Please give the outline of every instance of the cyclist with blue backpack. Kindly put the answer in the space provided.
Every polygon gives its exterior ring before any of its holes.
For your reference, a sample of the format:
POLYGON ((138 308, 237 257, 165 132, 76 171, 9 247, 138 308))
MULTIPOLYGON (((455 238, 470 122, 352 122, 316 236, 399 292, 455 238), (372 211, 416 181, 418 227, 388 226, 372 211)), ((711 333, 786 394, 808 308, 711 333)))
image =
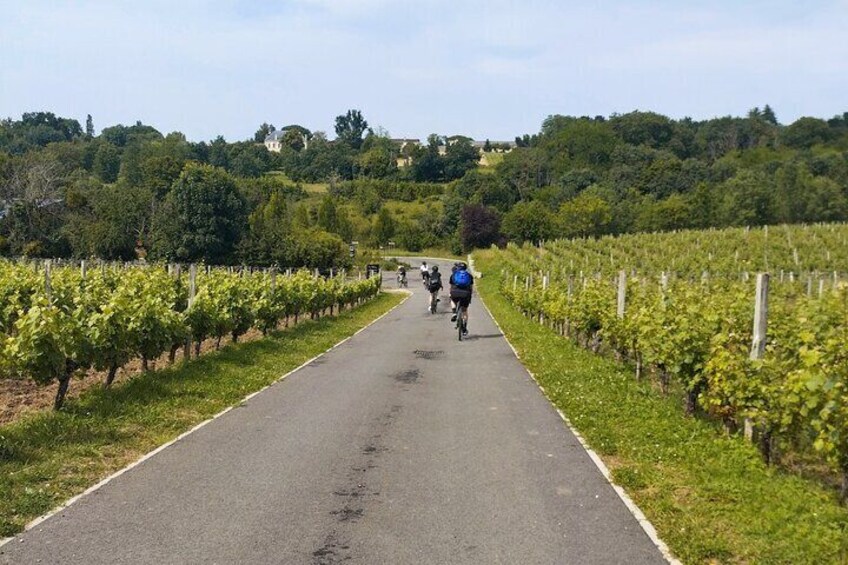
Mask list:
POLYGON ((449 279, 450 287, 450 296, 453 307, 453 315, 450 321, 455 322, 457 318, 456 310, 461 307, 462 309, 462 320, 464 324, 463 334, 467 334, 468 314, 468 310, 471 300, 473 289, 474 280, 472 275, 467 269, 467 265, 463 262, 459 262, 454 265, 454 270, 449 279))

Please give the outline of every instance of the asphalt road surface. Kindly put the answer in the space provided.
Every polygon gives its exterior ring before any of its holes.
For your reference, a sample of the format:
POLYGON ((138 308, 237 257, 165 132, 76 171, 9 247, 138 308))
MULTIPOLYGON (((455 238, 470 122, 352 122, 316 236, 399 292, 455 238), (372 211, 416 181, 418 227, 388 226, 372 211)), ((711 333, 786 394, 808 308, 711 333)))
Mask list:
MULTIPOLYGON (((412 272, 409 287, 415 294, 378 323, 269 389, 173 445, 0 548, 0 563, 124 564, 133 563, 452 564, 456 563, 513 564, 664 563, 662 556, 515 357, 477 297, 472 301, 469 339, 460 343, 450 322, 448 297, 443 296, 438 314, 429 315, 418 272, 412 272)), ((390 273, 385 287, 397 286, 390 273)))

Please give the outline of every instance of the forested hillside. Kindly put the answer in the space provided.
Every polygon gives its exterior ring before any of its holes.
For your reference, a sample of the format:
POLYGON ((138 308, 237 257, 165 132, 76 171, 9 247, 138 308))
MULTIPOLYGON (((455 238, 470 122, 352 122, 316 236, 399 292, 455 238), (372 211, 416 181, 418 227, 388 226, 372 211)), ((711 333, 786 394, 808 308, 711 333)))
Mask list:
POLYGON ((0 122, 0 253, 11 256, 141 258, 283 266, 338 267, 349 263, 348 242, 377 247, 393 243, 402 248, 446 247, 456 252, 498 243, 700 227, 848 220, 848 113, 828 119, 804 117, 783 126, 770 106, 752 109, 746 117, 724 117, 704 121, 674 120, 651 111, 596 117, 549 116, 536 134, 516 137, 516 149, 487 144, 486 160, 468 137, 432 135, 422 143, 399 143, 380 128, 372 128, 360 111, 352 110, 335 118, 335 138, 295 125, 280 128, 280 152, 268 151, 262 141, 277 128, 265 122, 250 141, 227 142, 221 136, 209 142, 192 142, 179 132, 165 134, 145 124, 109 126, 97 133, 90 115, 83 127, 79 121, 40 111, 0 122))

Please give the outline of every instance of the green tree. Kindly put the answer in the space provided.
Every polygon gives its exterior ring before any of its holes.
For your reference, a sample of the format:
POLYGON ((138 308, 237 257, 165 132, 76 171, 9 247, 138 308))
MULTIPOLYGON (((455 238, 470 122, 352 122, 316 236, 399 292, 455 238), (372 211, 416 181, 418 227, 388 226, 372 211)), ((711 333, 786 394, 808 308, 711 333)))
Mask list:
POLYGON ((90 139, 94 137, 95 133, 95 130, 91 114, 87 114, 85 129, 86 137, 90 139))
POLYGON ((156 218, 154 248, 157 256, 184 261, 202 261, 212 264, 228 263, 233 257, 233 253, 239 241, 245 221, 245 204, 233 178, 222 169, 206 165, 188 163, 166 198, 161 210, 156 218))
POLYGON ((559 212, 559 220, 562 233, 567 237, 581 237, 592 236, 596 237, 607 233, 608 228, 612 221, 611 207, 608 201, 596 195, 591 194, 587 191, 562 205, 559 212))
POLYGON ((318 227, 328 232, 334 233, 338 233, 340 222, 335 200, 331 196, 327 195, 322 200, 318 210, 318 227))
POLYGON ((375 241, 378 245, 384 245, 388 243, 395 234, 396 227, 396 223, 391 213, 387 208, 383 207, 378 213, 374 223, 373 234, 375 241))
POLYGON ((141 146, 137 143, 131 143, 125 147, 121 159, 119 172, 119 176, 130 185, 135 186, 140 185, 143 181, 144 176, 142 168, 141 146))
POLYGON ((363 152, 356 158, 356 162, 359 175, 374 178, 389 178, 395 176, 397 172, 397 163, 398 151, 390 139, 376 136, 377 135, 369 135, 366 139, 363 145, 363 152))
POLYGON ((542 241, 551 239, 556 236, 556 220, 553 214, 542 203, 535 202, 521 202, 517 204, 507 213, 503 217, 501 224, 501 232, 510 240, 517 243, 528 241, 537 244, 542 241))
POLYGON ((256 143, 263 143, 268 136, 272 133, 276 131, 275 127, 271 124, 263 122, 255 133, 253 140, 256 143))
POLYGON ((462 177, 467 172, 476 168, 480 157, 479 152, 472 144, 470 140, 463 137, 454 140, 447 145, 445 155, 443 159, 444 163, 444 181, 450 181, 462 177))
POLYGON ((780 137, 782 142, 788 146, 799 149, 804 149, 809 148, 816 144, 825 143, 832 138, 831 132, 826 121, 817 118, 807 117, 802 117, 783 129, 780 137))
POLYGON ((102 181, 106 183, 111 183, 116 181, 120 170, 121 160, 118 149, 112 144, 108 142, 100 142, 94 158, 93 167, 94 174, 102 181))
POLYGON ((359 110, 351 109, 346 114, 337 116, 335 120, 335 132, 339 140, 355 149, 359 149, 363 141, 362 137, 368 128, 368 124, 359 110))

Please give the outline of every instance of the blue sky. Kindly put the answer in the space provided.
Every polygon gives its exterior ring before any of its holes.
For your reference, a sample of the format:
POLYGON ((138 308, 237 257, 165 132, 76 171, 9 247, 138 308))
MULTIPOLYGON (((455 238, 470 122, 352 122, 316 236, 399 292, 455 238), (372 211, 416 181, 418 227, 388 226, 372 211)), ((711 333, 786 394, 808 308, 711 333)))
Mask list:
POLYGON ((140 120, 166 132, 180 130, 193 140, 210 139, 222 133, 229 141, 249 138, 263 120, 279 126, 296 123, 332 134, 333 118, 349 108, 360 108, 371 125, 384 127, 394 137, 425 137, 428 133, 465 134, 478 139, 511 139, 516 135, 536 132, 547 114, 598 115, 650 109, 676 118, 744 115, 751 107, 771 104, 783 124, 805 115, 828 118, 848 110, 848 0, 811 2, 775 0, 692 2, 506 0, 292 0, 284 1, 174 0, 122 1, 0 0, 0 116, 19 117, 23 111, 46 110, 82 121, 91 112, 97 128, 140 120))

